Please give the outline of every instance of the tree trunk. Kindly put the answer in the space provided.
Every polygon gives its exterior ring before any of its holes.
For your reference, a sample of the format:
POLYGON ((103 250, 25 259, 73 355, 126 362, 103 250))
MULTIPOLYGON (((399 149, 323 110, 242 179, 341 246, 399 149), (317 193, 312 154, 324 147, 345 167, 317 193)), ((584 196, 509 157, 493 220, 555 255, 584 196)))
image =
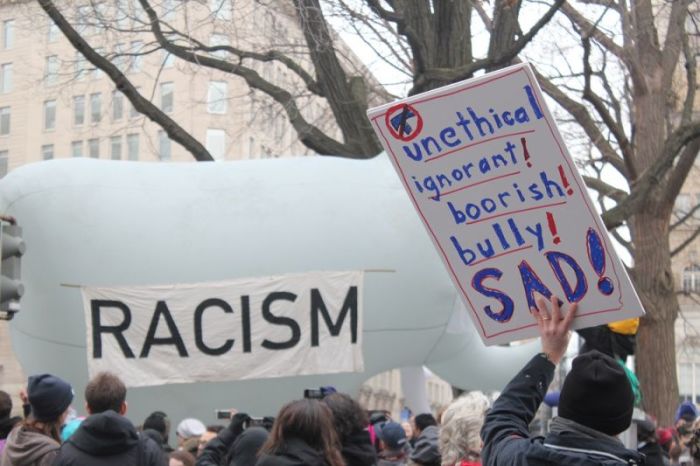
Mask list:
POLYGON ((637 339, 636 371, 642 387, 643 405, 645 411, 655 416, 661 426, 672 425, 674 411, 678 401, 678 387, 675 360, 675 341, 674 324, 680 308, 674 289, 668 240, 668 218, 664 215, 643 212, 633 218, 636 250, 633 276, 636 287, 647 313, 641 320, 641 324, 637 339))

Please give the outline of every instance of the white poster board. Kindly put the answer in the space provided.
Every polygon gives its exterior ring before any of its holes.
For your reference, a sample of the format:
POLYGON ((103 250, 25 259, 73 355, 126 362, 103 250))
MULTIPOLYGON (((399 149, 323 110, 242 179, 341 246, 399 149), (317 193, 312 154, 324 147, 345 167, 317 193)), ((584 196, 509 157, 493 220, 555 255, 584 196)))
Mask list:
POLYGON ((500 344, 537 335, 536 323, 529 311, 538 295, 559 297, 565 302, 579 302, 579 310, 573 328, 582 328, 642 315, 643 309, 623 266, 612 247, 609 237, 550 113, 531 69, 525 63, 369 110, 368 115, 460 294, 468 308, 485 344, 500 344))
POLYGON ((363 371, 362 338, 362 300, 364 272, 319 272, 234 280, 210 283, 127 287, 82 287, 87 337, 87 358, 90 378, 100 371, 115 371, 129 387, 176 383, 241 380, 303 375, 363 371))

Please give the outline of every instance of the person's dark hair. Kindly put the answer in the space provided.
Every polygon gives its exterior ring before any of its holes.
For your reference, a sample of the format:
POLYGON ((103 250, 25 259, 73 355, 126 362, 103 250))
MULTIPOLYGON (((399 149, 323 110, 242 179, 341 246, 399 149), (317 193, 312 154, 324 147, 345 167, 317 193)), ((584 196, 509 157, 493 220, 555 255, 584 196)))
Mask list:
POLYGON ((170 453, 169 458, 173 458, 182 462, 184 466, 195 466, 196 458, 190 453, 182 450, 178 450, 170 453))
POLYGON ((144 421, 143 426, 143 430, 150 429, 156 431, 161 435, 163 439, 161 443, 166 441, 169 436, 170 426, 170 422, 165 413, 161 411, 155 411, 148 416, 144 421))
POLYGON ((9 394, 4 391, 0 391, 0 419, 9 418, 12 410, 13 405, 12 400, 9 394))
POLYGON ((89 408, 92 413, 101 413, 111 409, 119 414, 122 405, 126 399, 126 388, 123 382, 116 375, 109 372, 100 372, 92 379, 88 383, 85 390, 85 398, 89 408))
POLYGON ((366 411, 362 409, 358 402, 346 394, 340 393, 334 393, 322 399, 322 402, 329 407, 332 413, 337 434, 341 442, 354 434, 363 430, 367 427, 369 420, 366 411))
POLYGON ((423 413, 415 416, 414 422, 417 428, 422 431, 426 428, 430 426, 436 426, 437 422, 435 418, 432 414, 428 413, 423 413))
POLYGON ((344 462, 340 453, 340 444, 333 423, 333 415, 329 407, 315 399, 301 399, 287 404, 281 408, 275 421, 268 439, 261 449, 261 453, 273 455, 292 437, 303 441, 311 447, 322 454, 328 466, 344 466, 344 462))
POLYGON ((49 421, 39 421, 35 419, 31 415, 22 421, 22 425, 24 429, 35 431, 47 436, 51 438, 60 444, 62 441, 61 437, 62 421, 59 415, 59 418, 49 421))

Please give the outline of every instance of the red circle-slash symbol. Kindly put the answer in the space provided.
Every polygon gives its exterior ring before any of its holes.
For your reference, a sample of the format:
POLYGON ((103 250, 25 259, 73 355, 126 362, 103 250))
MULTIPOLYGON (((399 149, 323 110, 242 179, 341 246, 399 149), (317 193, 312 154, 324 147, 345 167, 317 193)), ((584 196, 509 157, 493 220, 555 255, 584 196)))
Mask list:
POLYGON ((402 103, 389 108, 385 114, 385 122, 388 129, 393 138, 406 142, 410 141, 419 135, 423 127, 423 120, 420 114, 410 104, 402 103))

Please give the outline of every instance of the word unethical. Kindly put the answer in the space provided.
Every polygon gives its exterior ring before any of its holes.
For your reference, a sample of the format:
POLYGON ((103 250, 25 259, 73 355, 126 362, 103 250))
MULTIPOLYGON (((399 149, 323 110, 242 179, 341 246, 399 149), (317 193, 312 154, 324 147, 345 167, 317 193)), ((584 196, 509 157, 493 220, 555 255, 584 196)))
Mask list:
POLYGON ((526 85, 522 88, 527 102, 511 110, 496 110, 492 108, 488 108, 488 114, 480 114, 470 106, 466 106, 464 114, 461 110, 456 112, 457 120, 452 124, 441 129, 434 134, 422 137, 418 140, 402 146, 405 155, 415 161, 429 160, 443 152, 457 148, 465 144, 465 140, 469 142, 495 135, 511 128, 536 120, 543 119, 544 115, 530 86, 526 85))

